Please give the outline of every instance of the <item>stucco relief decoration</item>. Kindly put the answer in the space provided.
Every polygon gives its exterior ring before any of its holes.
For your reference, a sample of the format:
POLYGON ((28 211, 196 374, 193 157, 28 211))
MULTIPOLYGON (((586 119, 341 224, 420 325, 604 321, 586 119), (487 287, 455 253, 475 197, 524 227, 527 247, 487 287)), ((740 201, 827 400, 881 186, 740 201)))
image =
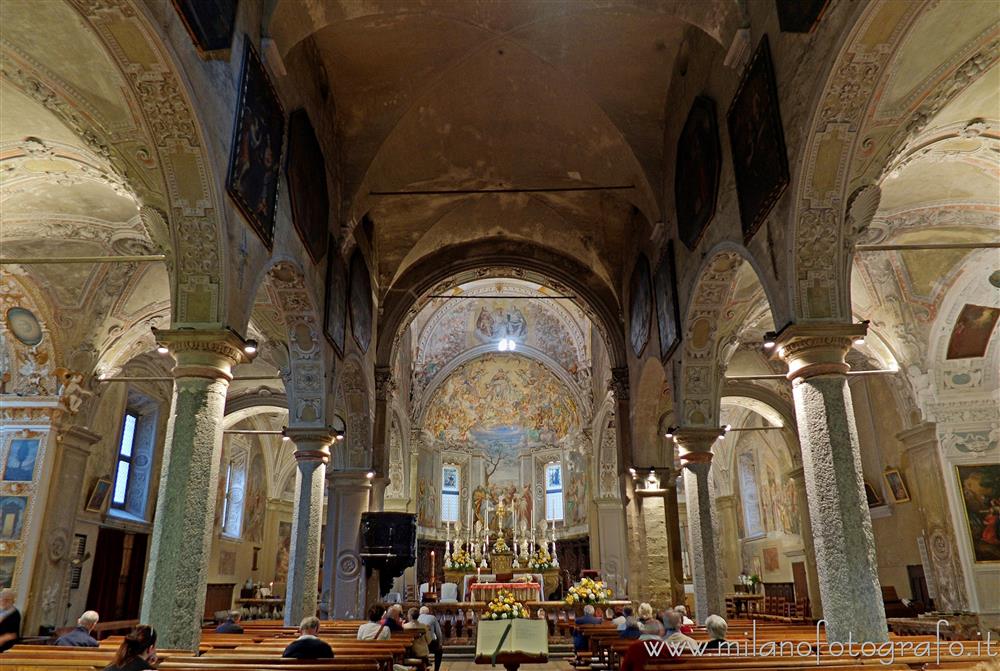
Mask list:
POLYGON ((35 301, 11 274, 0 279, 0 312, 4 317, 0 322, 0 365, 0 392, 25 396, 36 395, 53 395, 57 389, 57 381, 55 375, 55 354, 51 338, 47 337, 48 328, 37 316, 37 312, 34 308, 35 301))

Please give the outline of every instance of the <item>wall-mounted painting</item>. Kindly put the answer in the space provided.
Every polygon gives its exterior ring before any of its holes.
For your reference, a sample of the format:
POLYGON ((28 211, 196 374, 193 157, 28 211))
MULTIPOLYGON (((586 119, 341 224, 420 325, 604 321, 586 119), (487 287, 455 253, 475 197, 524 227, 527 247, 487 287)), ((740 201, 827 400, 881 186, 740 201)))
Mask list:
POLYGON ((972 304, 965 304, 961 310, 950 337, 946 357, 948 359, 976 358, 985 356, 993 330, 1000 316, 1000 309, 972 304))
POLYGON ((896 469, 887 469, 883 474, 890 493, 895 503, 901 503, 910 501, 910 495, 900 472, 896 469))
POLYGON ((200 55, 205 58, 221 58, 228 59, 234 30, 238 0, 171 0, 200 55))
POLYGON ((13 555, 4 555, 0 557, 0 589, 9 588, 13 586, 13 581, 16 565, 17 557, 13 555))
POLYGON ((777 547, 765 547, 762 551, 764 570, 771 572, 775 572, 780 570, 780 555, 777 547))
POLYGON ((328 256, 328 262, 326 286, 326 299, 324 323, 324 334, 336 351, 338 355, 343 356, 344 350, 346 326, 348 283, 347 272, 341 255, 335 241, 331 240, 328 256))
POLYGON ((104 478, 100 478, 95 483, 88 498, 85 510, 91 512, 102 512, 107 501, 111 489, 112 483, 110 479, 104 478))
POLYGON ((630 281, 630 309, 629 313, 630 325, 630 341, 636 356, 640 357, 648 341, 651 324, 651 288, 650 267, 645 255, 640 254, 633 269, 630 281))
POLYGON ((43 332, 40 324, 34 313, 27 309, 22 307, 10 307, 6 313, 6 320, 8 328, 15 338, 25 345, 31 347, 40 343, 43 337, 43 332))
POLYGON ((0 540, 20 540, 24 521, 26 516, 26 511, 28 499, 24 496, 0 496, 0 540))
POLYGON ((298 234, 314 263, 320 262, 327 250, 329 206, 325 161, 322 151, 306 111, 300 108, 290 113, 286 173, 294 225, 298 234))
POLYGON ((693 250, 703 235, 715 212, 721 165, 721 154, 715 102, 710 98, 699 95, 693 102, 678 142, 677 149, 675 179, 675 203, 677 214, 679 237, 689 249, 693 250))
POLYGON ((661 361, 666 362, 676 349, 681 340, 680 318, 673 245, 671 241, 659 262, 653 280, 657 316, 661 361))
POLYGON ((778 97, 767 35, 765 34, 744 74, 727 114, 727 118, 744 241, 748 242, 759 228, 789 183, 790 175, 779 109, 778 97))
POLYGON ((282 583, 286 582, 289 564, 292 523, 285 521, 280 521, 278 525, 278 547, 275 564, 275 569, 274 582, 282 583))
POLYGON ((360 250, 355 250, 350 262, 350 283, 349 287, 350 309, 353 335, 362 353, 367 352, 371 340, 373 311, 372 304, 372 291, 370 274, 364 258, 360 250))
POLYGON ((36 437, 28 439, 12 439, 4 467, 3 481, 32 481, 40 442, 36 437))
POLYGON ((284 113, 277 94, 270 81, 259 55, 248 37, 244 39, 245 45, 235 126, 226 185, 229 194, 269 251, 273 247, 274 222, 284 130, 284 113))
POLYGON ((975 562, 1000 562, 1000 463, 976 465, 961 465, 956 467, 966 513, 967 522, 973 548, 975 562))
POLYGON ((777 8, 780 30, 784 32, 801 33, 811 33, 818 24, 827 5, 830 0, 775 0, 777 8))
POLYGON ((868 508, 872 508, 883 504, 882 500, 874 486, 866 480, 864 482, 864 486, 868 508))

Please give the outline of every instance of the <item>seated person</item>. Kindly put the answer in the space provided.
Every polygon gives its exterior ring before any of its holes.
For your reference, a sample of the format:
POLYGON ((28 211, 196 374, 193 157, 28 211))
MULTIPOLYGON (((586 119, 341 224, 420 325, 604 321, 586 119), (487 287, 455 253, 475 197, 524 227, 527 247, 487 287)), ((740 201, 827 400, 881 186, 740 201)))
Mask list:
MULTIPOLYGON (((584 615, 575 619, 575 624, 580 625, 601 624, 602 620, 595 616, 595 609, 593 605, 586 605, 584 608, 584 615)), ((579 629, 575 629, 573 634, 574 644, 574 650, 578 652, 589 649, 589 642, 587 636, 579 629)))
POLYGON ((681 631, 682 614, 675 610, 668 610, 665 615, 665 631, 664 640, 668 643, 674 646, 677 651, 685 647, 691 650, 695 650, 698 646, 696 641, 681 631))
POLYGON ((240 634, 244 633, 243 627, 239 624, 241 617, 241 612, 237 610, 233 610, 229 612, 227 619, 216 628, 216 633, 233 634, 240 634))
POLYGON ((157 661, 156 652, 156 631, 148 625, 138 625, 133 631, 124 638, 110 665, 106 666, 104 671, 140 671, 156 668, 157 661))
POLYGON ((77 627, 58 638, 55 644, 59 646, 90 647, 98 647, 98 642, 91 634, 99 619, 98 613, 89 609, 80 616, 77 627))
POLYGON ((648 621, 655 618, 652 606, 648 602, 644 602, 639 605, 637 614, 640 625, 644 625, 648 621))
POLYGON ((630 615, 626 620, 625 626, 619 630, 619 637, 623 639, 639 639, 642 633, 640 626, 637 620, 634 616, 630 615))
POLYGON ((667 646, 661 646, 647 645, 651 642, 660 641, 664 631, 662 623, 655 619, 651 619, 642 626, 642 633, 638 640, 630 645, 622 659, 620 671, 643 671, 647 663, 651 661, 667 661, 675 657, 667 646))
POLYGON ((320 623, 319 619, 313 615, 302 619, 299 629, 301 636, 286 647, 282 655, 283 658, 306 659, 332 659, 334 655, 330 645, 318 638, 320 623))
POLYGON ((357 640, 382 640, 389 639, 391 635, 390 629, 385 625, 381 623, 382 617, 382 610, 379 606, 374 606, 368 610, 368 621, 359 626, 357 636, 357 640))
POLYGON ((615 613, 616 615, 612 621, 612 625, 613 623, 619 631, 625 627, 627 619, 633 615, 633 609, 629 606, 627 606, 623 609, 616 609, 615 613))
POLYGON ((20 639, 21 615, 15 604, 16 592, 11 588, 5 588, 0 591, 0 652, 5 651, 17 643, 20 639))
POLYGON ((703 650, 718 650, 721 648, 725 648, 728 625, 725 619, 718 615, 712 614, 705 621, 705 627, 709 637, 709 641, 704 644, 703 650))
POLYGON ((429 627, 419 621, 419 610, 414 607, 409 609, 407 616, 407 621, 402 625, 404 630, 416 630, 420 633, 413 639, 410 649, 412 656, 425 661, 425 664, 429 659, 430 653, 431 633, 429 627))
POLYGON ((681 614, 681 622, 680 631, 689 636, 694 630, 694 621, 688 616, 686 606, 682 605, 677 605, 673 609, 681 614))
POLYGON ((402 631, 402 606, 398 604, 394 604, 388 608, 382 621, 382 622, 391 632, 402 631))

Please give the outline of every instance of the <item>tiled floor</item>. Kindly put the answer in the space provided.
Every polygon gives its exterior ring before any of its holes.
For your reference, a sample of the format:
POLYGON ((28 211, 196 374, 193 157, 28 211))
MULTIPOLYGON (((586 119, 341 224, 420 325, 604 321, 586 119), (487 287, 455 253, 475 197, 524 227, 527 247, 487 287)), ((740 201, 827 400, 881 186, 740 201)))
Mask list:
MULTIPOLYGON (((489 664, 477 664, 471 661, 450 661, 445 660, 442 664, 441 671, 500 671, 504 671, 504 667, 498 664, 495 670, 491 668, 489 664)), ((520 666, 519 671, 569 671, 573 667, 565 660, 555 660, 545 664, 526 664, 520 666)))

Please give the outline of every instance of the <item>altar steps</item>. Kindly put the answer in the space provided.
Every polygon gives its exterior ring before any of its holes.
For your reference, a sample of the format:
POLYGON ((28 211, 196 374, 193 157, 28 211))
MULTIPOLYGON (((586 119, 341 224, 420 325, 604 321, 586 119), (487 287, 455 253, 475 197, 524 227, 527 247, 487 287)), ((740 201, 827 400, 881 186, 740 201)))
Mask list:
MULTIPOLYGON (((475 645, 471 644, 447 644, 444 646, 443 657, 443 661, 470 661, 474 659, 475 655, 475 645)), ((556 643, 550 642, 549 649, 549 659, 554 660, 569 659, 574 656, 572 643, 556 643)))

